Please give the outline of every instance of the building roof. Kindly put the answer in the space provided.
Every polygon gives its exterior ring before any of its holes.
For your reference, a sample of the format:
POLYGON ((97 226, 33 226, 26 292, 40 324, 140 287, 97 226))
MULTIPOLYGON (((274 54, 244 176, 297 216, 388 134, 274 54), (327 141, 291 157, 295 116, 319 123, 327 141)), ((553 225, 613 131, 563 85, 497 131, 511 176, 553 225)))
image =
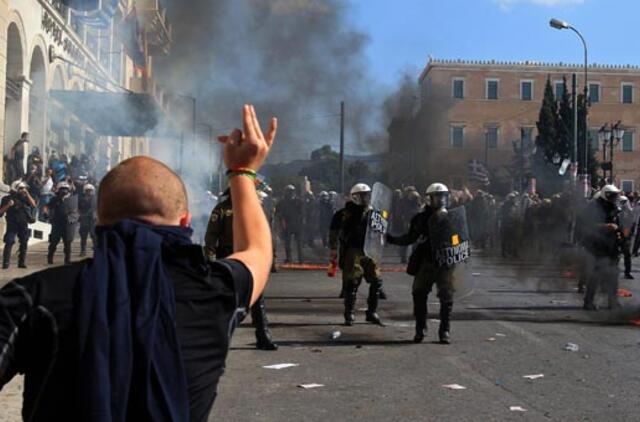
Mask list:
MULTIPOLYGON (((524 61, 473 60, 453 59, 435 59, 430 57, 428 63, 421 73, 419 79, 419 84, 433 68, 456 69, 466 69, 514 71, 534 71, 557 72, 581 72, 584 68, 583 64, 556 62, 558 63, 532 61, 528 60, 524 61)), ((636 65, 599 64, 594 63, 588 65, 589 72, 595 72, 599 74, 605 73, 626 74, 634 74, 640 76, 640 66, 636 65)))

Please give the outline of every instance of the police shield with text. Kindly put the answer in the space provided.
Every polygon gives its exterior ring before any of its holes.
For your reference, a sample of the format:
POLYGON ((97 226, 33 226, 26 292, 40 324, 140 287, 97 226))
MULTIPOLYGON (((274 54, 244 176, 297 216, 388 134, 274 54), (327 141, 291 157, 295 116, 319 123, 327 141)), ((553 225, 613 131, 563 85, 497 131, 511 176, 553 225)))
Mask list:
POLYGON ((442 344, 450 344, 450 319, 453 305, 454 279, 453 275, 455 264, 468 259, 470 251, 466 215, 462 207, 448 210, 450 193, 448 187, 441 183, 434 183, 427 188, 427 204, 423 211, 413 217, 410 224, 409 232, 401 236, 386 235, 390 244, 405 245, 417 244, 409 260, 407 273, 415 277, 412 288, 414 315, 416 321, 414 342, 419 343, 423 341, 427 327, 427 304, 428 296, 434 284, 437 286, 440 305, 440 316, 439 339, 442 344))
POLYGON ((345 325, 349 326, 353 325, 355 318, 355 311, 356 295, 359 283, 363 277, 370 285, 367 303, 366 321, 376 324, 382 324, 377 312, 379 293, 382 283, 379 267, 379 261, 365 254, 365 242, 373 211, 371 204, 371 188, 363 183, 358 183, 351 188, 351 200, 346 203, 344 207, 335 213, 331 222, 329 243, 332 261, 338 254, 338 244, 339 246, 339 266, 342 270, 344 299, 344 311, 345 325))

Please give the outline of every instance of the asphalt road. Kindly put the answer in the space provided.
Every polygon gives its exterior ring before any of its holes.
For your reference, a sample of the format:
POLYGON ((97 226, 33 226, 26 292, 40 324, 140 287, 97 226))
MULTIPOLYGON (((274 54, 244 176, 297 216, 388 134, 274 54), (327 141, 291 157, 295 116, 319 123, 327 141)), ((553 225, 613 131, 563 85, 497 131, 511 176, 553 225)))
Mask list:
MULTIPOLYGON (((236 332, 211 421, 576 421, 640 421, 640 327, 631 325, 628 320, 640 317, 640 289, 636 281, 622 283, 634 296, 622 299, 624 311, 614 314, 607 311, 584 312, 573 281, 563 275, 565 269, 552 262, 514 261, 475 253, 470 264, 459 267, 451 346, 435 344, 438 320, 429 320, 429 333, 424 344, 412 344, 411 278, 402 272, 384 272, 385 286, 390 299, 381 302, 380 314, 386 324, 385 328, 364 323, 365 289, 359 294, 356 326, 342 327, 342 302, 337 298, 339 278, 329 279, 322 271, 281 271, 273 276, 267 290, 267 304, 274 339, 281 345, 277 352, 255 351, 253 332, 248 319, 236 332), (276 370, 262 367, 280 363, 293 363, 299 366, 276 370), (568 342, 579 345, 577 353, 563 350, 568 342), (298 385, 316 382, 324 386, 307 390, 298 385), (450 391, 442 385, 459 384, 467 389, 450 391), (329 339, 334 330, 342 332, 338 340, 329 339), (532 381, 523 376, 541 374, 545 375, 532 381), (526 412, 509 410, 518 405, 526 412)), ((1 422, 19 420, 21 381, 20 377, 0 391, 0 418, 1 422)), ((35 247, 29 257, 30 271, 44 267, 44 249, 35 247)), ((27 271, 13 269, 0 272, 0 284, 27 271)), ((430 318, 437 318, 438 306, 434 293, 429 306, 430 318)))
MULTIPOLYGON (((548 262, 506 262, 499 258, 475 254, 471 264, 462 267, 458 273, 459 286, 452 328, 453 343, 448 346, 435 344, 438 321, 430 320, 427 341, 418 345, 412 344, 411 278, 403 273, 391 272, 383 274, 389 299, 382 302, 380 313, 387 325, 383 328, 364 323, 365 289, 360 293, 356 326, 342 327, 342 303, 337 297, 339 280, 327 278, 322 272, 281 272, 273 276, 267 291, 267 305, 274 337, 281 347, 277 352, 254 351, 253 331, 247 323, 236 332, 226 374, 222 381, 211 421, 612 421, 640 421, 640 328, 629 324, 629 319, 640 317, 640 290, 635 282, 622 282, 634 297, 621 299, 625 310, 614 315, 607 311, 588 313, 581 310, 581 300, 573 280, 563 277, 563 268, 548 262), (279 370, 265 369, 263 365, 293 363, 299 366, 279 370), (308 383, 317 383, 325 386, 307 390, 297 386, 308 383), (449 384, 463 385, 465 390, 450 390, 442 387, 449 384), (578 344, 577 353, 564 350, 567 343, 578 344), (330 334, 336 330, 341 332, 339 339, 331 340, 330 334), (544 374, 533 381, 523 376, 544 374), (511 406, 520 406, 525 412, 510 410, 511 406)), ((430 318, 437 318, 438 304, 433 294, 429 307, 430 318)))

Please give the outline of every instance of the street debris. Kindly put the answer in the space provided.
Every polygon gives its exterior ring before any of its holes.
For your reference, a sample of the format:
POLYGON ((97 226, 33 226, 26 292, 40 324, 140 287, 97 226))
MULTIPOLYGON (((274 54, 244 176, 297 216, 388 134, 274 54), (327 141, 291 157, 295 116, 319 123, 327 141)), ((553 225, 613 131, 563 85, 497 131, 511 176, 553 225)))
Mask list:
POLYGON ((475 276, 479 276, 482 274, 480 273, 472 273, 472 276, 477 277, 475 276))
POLYGON ((268 369, 273 369, 277 370, 284 369, 292 367, 296 367, 300 365, 299 364, 291 363, 282 363, 278 364, 275 364, 271 365, 263 366, 263 368, 268 369))
POLYGON ((441 386, 444 387, 444 388, 452 390, 465 390, 466 388, 467 387, 457 384, 449 384, 441 386))
POLYGON ((498 337, 506 337, 506 334, 500 333, 496 333, 495 336, 498 337))
POLYGON ((494 337, 490 337, 486 339, 486 341, 491 342, 495 342, 496 340, 496 338, 494 337))
POLYGON ((527 410, 520 406, 510 406, 509 410, 511 411, 518 412, 527 412, 525 411, 527 410))
POLYGON ((528 379, 533 380, 534 380, 545 377, 544 376, 544 374, 535 374, 531 375, 526 375, 522 377, 528 379))
POLYGON ((322 351, 322 349, 318 348, 313 348, 309 350, 313 353, 321 353, 322 351))
POLYGON ((573 352, 577 352, 579 351, 579 347, 577 344, 569 342, 569 343, 566 344, 564 348, 565 351, 573 352))
POLYGON ((330 335, 330 339, 333 340, 335 340, 339 338, 342 334, 340 331, 333 331, 330 335))
POLYGON ((630 323, 635 326, 640 326, 640 319, 635 319, 637 320, 631 320, 630 323))
POLYGON ((311 389, 323 387, 325 386, 322 384, 312 383, 308 383, 310 384, 302 384, 298 385, 298 387, 306 390, 307 389, 311 389))
POLYGON ((631 292, 628 290, 621 288, 619 288, 617 294, 620 297, 628 298, 633 296, 631 292))

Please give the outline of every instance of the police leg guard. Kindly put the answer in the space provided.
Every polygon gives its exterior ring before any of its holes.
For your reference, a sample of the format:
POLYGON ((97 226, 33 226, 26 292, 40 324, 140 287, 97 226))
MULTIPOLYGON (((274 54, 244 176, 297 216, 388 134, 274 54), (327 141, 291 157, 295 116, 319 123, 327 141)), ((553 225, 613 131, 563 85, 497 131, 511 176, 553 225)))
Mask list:
POLYGON ((26 263, 27 250, 28 244, 28 240, 25 240, 20 242, 19 249, 19 258, 18 267, 21 268, 27 268, 26 263))
POLYGON ((63 253, 64 251, 64 261, 65 265, 70 264, 71 262, 71 243, 69 242, 64 242, 63 253))
POLYGON ((382 280, 378 279, 371 282, 369 288, 369 293, 367 302, 368 308, 366 312, 366 321, 374 324, 383 325, 377 312, 378 303, 379 297, 379 289, 382 284, 382 280))
POLYGON ((415 321, 415 330, 414 343, 421 343, 425 336, 427 329, 427 316, 428 312, 427 304, 428 296, 423 295, 419 294, 413 294, 413 305, 415 321))
POLYGON ((453 305, 453 301, 445 301, 447 302, 441 300, 440 305, 440 325, 438 335, 439 333, 439 340, 441 344, 450 344, 450 318, 452 310, 453 305))
POLYGON ((272 351, 278 349, 278 346, 272 340, 271 334, 269 330, 265 304, 263 296, 261 296, 251 308, 251 312, 252 322, 255 329, 256 343, 256 348, 260 350, 267 350, 272 351))
POLYGON ((10 263, 10 259, 13 245, 13 243, 5 243, 3 253, 3 259, 2 268, 5 269, 9 268, 10 263))
POLYGON ((53 263, 53 258, 56 250, 56 246, 50 244, 48 248, 47 259, 47 263, 50 265, 54 264, 53 263))
POLYGON ((387 300, 387 295, 384 289, 382 283, 379 287, 378 292, 379 299, 383 300, 387 300))
POLYGON ((83 232, 82 228, 80 231, 80 252, 79 256, 83 258, 86 254, 86 249, 88 233, 83 232))
POLYGON ((353 326, 355 319, 355 308, 357 288, 354 280, 347 280, 345 284, 344 293, 344 317, 346 326, 353 326))

